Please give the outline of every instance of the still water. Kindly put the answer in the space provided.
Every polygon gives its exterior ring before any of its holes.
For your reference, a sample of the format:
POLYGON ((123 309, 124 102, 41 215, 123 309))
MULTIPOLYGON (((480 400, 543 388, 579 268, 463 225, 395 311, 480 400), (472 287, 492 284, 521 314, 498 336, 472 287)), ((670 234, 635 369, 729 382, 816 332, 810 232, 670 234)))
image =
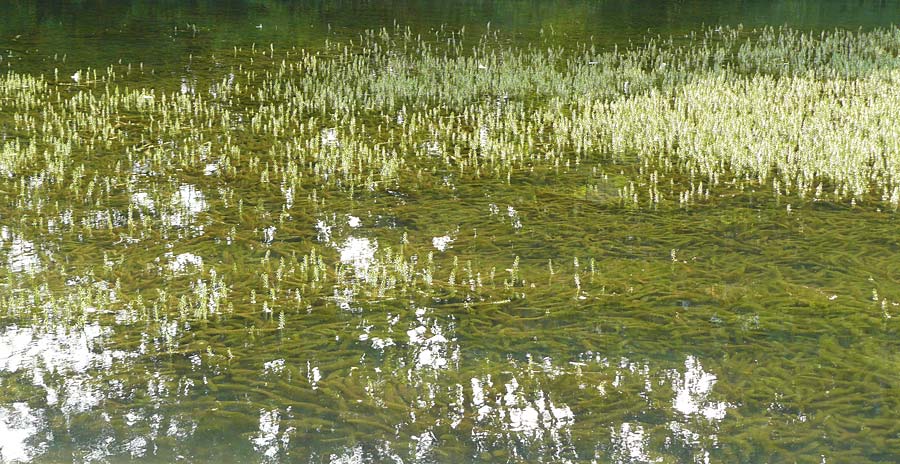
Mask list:
MULTIPOLYGON (((743 30, 785 25, 799 31, 887 29, 900 15, 897 1, 680 1, 260 2, 2 2, 0 119, 0 462, 733 462, 897 462, 900 458, 900 240, 890 169, 864 160, 866 192, 842 187, 840 167, 822 167, 819 187, 787 184, 724 164, 701 175, 616 139, 592 147, 591 134, 573 141, 579 123, 571 90, 585 77, 584 99, 635 104, 683 81, 663 58, 605 90, 593 85, 618 79, 591 74, 602 58, 566 68, 581 54, 645 48, 647 57, 668 57, 656 47, 701 47, 696 37, 728 25, 743 30), (496 70, 493 80, 481 82, 479 72, 496 70)), ((896 132, 874 120, 870 142, 877 153, 896 153, 896 132)), ((887 57, 871 67, 891 77, 900 46, 884 40, 887 57)), ((679 91, 703 92, 688 82, 679 91)))

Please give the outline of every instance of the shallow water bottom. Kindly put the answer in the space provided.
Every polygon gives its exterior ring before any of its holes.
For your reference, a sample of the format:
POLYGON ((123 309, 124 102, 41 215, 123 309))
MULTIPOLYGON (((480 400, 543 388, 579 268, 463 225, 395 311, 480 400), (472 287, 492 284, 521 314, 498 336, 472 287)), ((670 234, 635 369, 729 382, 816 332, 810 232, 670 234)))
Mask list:
MULTIPOLYGON (((23 302, 8 296, 7 305, 20 305, 19 319, 9 318, 0 335, 4 460, 275 461, 362 462, 380 460, 411 462, 454 461, 746 462, 775 461, 877 462, 894 460, 900 447, 898 412, 897 302, 892 234, 894 214, 813 203, 778 210, 740 197, 686 211, 635 210, 587 203, 574 197, 528 199, 533 187, 521 186, 513 197, 458 204, 456 199, 430 199, 425 205, 391 204, 393 217, 407 224, 406 252, 435 253, 435 279, 447 279, 454 268, 460 276, 456 284, 378 293, 351 276, 293 304, 278 303, 278 315, 249 300, 199 320, 182 320, 171 314, 148 319, 136 309, 98 307, 78 321, 34 319, 23 302), (521 282, 504 282, 505 266, 490 282, 486 265, 512 266, 517 255, 521 282), (494 213, 494 202, 509 206, 526 226, 518 230, 511 215, 494 213), (436 251, 432 237, 453 236, 444 252, 436 251), (481 275, 482 284, 468 284, 466 266, 481 275)), ((206 279, 191 263, 194 258, 222 269, 234 295, 254 276, 241 274, 240 269, 275 269, 276 257, 289 256, 296 242, 238 240, 225 247, 200 237, 176 256, 195 256, 165 270, 162 282, 173 294, 206 279)), ((355 239, 374 250, 356 250, 357 265, 375 266, 382 246, 400 229, 379 227, 380 215, 357 204, 332 206, 325 218, 337 218, 320 253, 339 259, 343 245, 355 239)), ((6 247, 10 268, 31 266, 12 239, 6 247)), ((9 272, 6 285, 25 289, 35 273, 9 272)), ((89 293, 90 279, 69 279, 70 293, 89 293)), ((58 246, 90 247, 90 240, 58 246)), ((112 262, 119 245, 106 251, 112 262)))

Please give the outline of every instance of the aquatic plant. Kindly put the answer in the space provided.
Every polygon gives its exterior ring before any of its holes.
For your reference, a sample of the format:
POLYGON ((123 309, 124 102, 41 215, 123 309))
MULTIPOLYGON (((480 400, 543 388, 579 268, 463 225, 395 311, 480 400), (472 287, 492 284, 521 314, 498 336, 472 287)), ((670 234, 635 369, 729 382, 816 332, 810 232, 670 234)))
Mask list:
MULTIPOLYGON (((680 387, 712 373, 755 372, 759 346, 776 377, 825 390, 806 352, 782 356, 786 339, 822 340, 830 361, 845 369, 841 344, 822 335, 841 327, 870 352, 892 340, 898 296, 889 245, 899 202, 900 29, 814 34, 781 29, 714 28, 682 39, 654 39, 630 48, 599 49, 591 45, 512 45, 496 32, 478 38, 445 30, 422 36, 398 27, 311 49, 269 46, 233 47, 209 57, 191 57, 193 71, 170 77, 139 63, 121 63, 102 69, 74 69, 57 59, 40 75, 11 68, 0 77, 0 311, 5 320, 72 334, 101 323, 109 340, 149 359, 125 368, 133 385, 194 395, 210 413, 266 425, 253 443, 328 432, 352 445, 368 434, 389 441, 427 429, 445 439, 458 430, 425 415, 436 396, 458 427, 502 444, 480 443, 485 455, 466 454, 471 443, 460 444, 459 460, 509 460, 548 455, 535 430, 564 435, 557 457, 628 457, 622 445, 638 433, 659 441, 675 435, 682 450, 660 452, 669 460, 702 454, 688 431, 667 429, 694 419, 699 430, 723 430, 724 460, 754 460, 753 440, 769 444, 773 438, 745 436, 741 416, 720 423, 726 410, 739 409, 754 420, 780 420, 778 430, 795 430, 798 413, 775 408, 771 385, 754 385, 743 405, 706 397, 675 409, 662 379, 680 387), (708 357, 672 360, 672 340, 659 340, 661 332, 708 357), (479 412, 488 404, 540 419, 534 429, 518 417, 479 412), (635 352, 657 355, 668 370, 628 359, 635 352), (853 252, 830 255, 836 237, 853 237, 853 252), (547 384, 576 400, 570 409, 544 393, 547 384), (187 374, 150 376, 141 368, 156 363, 187 374), (653 422, 624 418, 621 401, 632 411, 653 411, 653 422), (507 447, 511 426, 528 438, 507 447), (618 445, 595 450, 597 432, 618 445), (433 379, 449 379, 444 389, 429 389, 433 379), (396 372, 407 374, 402 385, 389 379, 396 372)), ((778 399, 801 411, 818 411, 832 443, 868 418, 834 424, 822 418, 849 405, 820 395, 821 405, 802 398, 778 399)), ((166 409, 122 388, 121 404, 166 409)), ((871 369, 881 385, 894 385, 891 361, 871 369)), ((894 441, 892 428, 884 425, 858 442, 894 441)), ((862 379, 838 379, 843 388, 861 388, 862 379)), ((819 430, 810 424, 808 443, 820 443, 819 430)), ((863 366, 863 352, 848 359, 863 366)))

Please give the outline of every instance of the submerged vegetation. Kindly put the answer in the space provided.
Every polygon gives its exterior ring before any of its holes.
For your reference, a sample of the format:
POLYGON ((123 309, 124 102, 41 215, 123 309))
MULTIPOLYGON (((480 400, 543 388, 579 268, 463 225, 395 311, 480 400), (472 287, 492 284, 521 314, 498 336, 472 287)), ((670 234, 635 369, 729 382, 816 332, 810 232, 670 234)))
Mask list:
MULTIPOLYGON (((622 162, 635 166, 626 178, 640 188, 624 199, 646 205, 666 200, 677 203, 722 182, 741 187, 773 187, 776 193, 841 201, 877 198, 898 205, 896 115, 899 30, 804 35, 793 31, 724 29, 676 42, 651 40, 646 46, 624 51, 598 52, 593 48, 508 48, 495 33, 468 47, 462 33, 436 33, 431 39, 412 35, 409 31, 370 33, 351 44, 327 44, 323 50, 234 49, 233 56, 210 57, 204 65, 221 74, 221 79, 203 82, 181 78, 180 87, 149 87, 142 64, 115 65, 103 70, 79 70, 70 75, 37 76, 8 72, 0 83, 0 93, 6 113, 1 171, 19 183, 18 194, 28 198, 25 178, 47 180, 40 186, 50 194, 65 188, 94 202, 95 189, 141 187, 125 180, 135 165, 160 176, 174 169, 232 179, 249 178, 288 189, 363 191, 383 191, 401 183, 433 186, 448 172, 467 178, 507 179, 541 168, 605 167, 622 162)), ((224 181, 227 196, 238 187, 224 181)))
MULTIPOLYGON (((783 29, 725 28, 618 49, 545 43, 514 47, 498 32, 472 38, 463 31, 439 30, 424 36, 401 29, 374 31, 314 50, 255 45, 195 58, 180 76, 159 73, 140 63, 116 63, 104 69, 69 70, 61 57, 42 75, 10 70, 0 77, 0 248, 5 254, 0 310, 7 331, 70 346, 106 345, 114 353, 90 365, 117 368, 92 387, 60 380, 71 367, 31 366, 38 380, 16 379, 11 357, 0 358, 0 386, 22 385, 0 395, 18 411, 61 408, 70 416, 89 417, 100 395, 116 409, 106 434, 117 438, 135 423, 151 431, 106 454, 142 457, 149 449, 176 449, 171 440, 216 428, 175 408, 179 400, 209 407, 205 414, 260 430, 243 441, 263 456, 339 460, 344 452, 373 459, 708 461, 792 460, 806 454, 853 461, 873 447, 888 461, 898 453, 896 336, 892 318, 899 300, 892 253, 900 185, 900 29, 812 34, 783 29), (781 382, 804 381, 802 395, 753 382, 758 369, 781 382), (688 346, 692 354, 674 362, 661 330, 688 346), (826 333, 833 316, 858 325, 846 335, 826 333), (852 254, 832 255, 835 238, 857 237, 852 254), (789 348, 790 341, 817 346, 827 363, 789 348), (721 369, 720 394, 698 356, 721 369), (151 417, 168 409, 168 436, 151 417), (847 374, 848 361, 867 373, 864 379, 847 374), (151 364, 169 362, 171 366, 151 375, 151 364), (58 389, 74 392, 57 403, 58 389), (869 380, 888 388, 873 393, 869 380), (772 429, 797 435, 782 440, 772 429), (867 356, 886 356, 876 367, 867 356), (850 356, 840 349, 859 342, 850 356)), ((36 434, 28 455, 89 456, 96 442, 67 453, 36 434)), ((78 434, 54 418, 32 416, 54 435, 78 434)))
MULTIPOLYGON (((772 190, 776 202, 880 203, 895 209, 900 201, 900 123, 895 108, 900 106, 900 30, 812 35, 786 30, 716 29, 675 42, 656 40, 629 50, 597 51, 594 46, 509 48, 497 33, 466 41, 465 33, 437 31, 429 38, 403 30, 370 32, 347 44, 327 43, 322 50, 237 49, 201 62, 221 79, 161 81, 138 63, 38 76, 9 72, 0 79, 0 98, 4 111, 1 167, 6 197, 31 235, 75 233, 82 237, 100 233, 126 248, 148 241, 207 236, 206 227, 218 230, 214 243, 228 244, 251 231, 265 251, 256 280, 263 279, 257 293, 301 299, 305 292, 326 293, 344 285, 365 286, 379 298, 393 290, 499 288, 503 300, 528 283, 511 260, 474 268, 471 261, 435 262, 433 251, 423 256, 430 239, 441 252, 454 241, 448 236, 403 238, 377 253, 367 238, 335 249, 324 262, 316 241, 329 245, 330 225, 313 215, 331 201, 376 202, 382 195, 399 199, 434 191, 452 195, 458 184, 483 182, 500 190, 515 183, 545 182, 599 208, 685 207, 745 191, 772 190), (317 239, 280 247, 274 231, 286 228, 316 229, 317 239)), ((142 271, 161 276, 181 273, 188 267, 211 280, 198 280, 185 295, 161 291, 153 314, 171 314, 167 307, 180 305, 178 314, 207 317, 207 309, 184 310, 185 305, 221 310, 227 286, 197 255, 165 253, 142 271)), ((578 290, 597 276, 569 256, 571 277, 578 290)), ((491 202, 491 215, 507 216, 514 232, 523 226, 513 206, 503 212, 491 202)), ((140 270, 131 268, 122 278, 135 279, 140 270)))

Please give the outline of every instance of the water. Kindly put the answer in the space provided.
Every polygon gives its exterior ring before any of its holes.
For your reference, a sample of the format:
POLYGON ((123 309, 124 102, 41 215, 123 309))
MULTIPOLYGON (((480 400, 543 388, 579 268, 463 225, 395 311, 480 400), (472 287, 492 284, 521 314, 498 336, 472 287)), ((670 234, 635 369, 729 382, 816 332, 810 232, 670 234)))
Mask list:
MULTIPOLYGON (((505 150, 526 145, 507 130, 520 112, 553 107, 540 95, 517 95, 510 56, 437 75, 442 80, 503 68, 489 86, 512 90, 483 96, 462 83, 440 99, 415 91, 416 75, 429 69, 418 52, 399 62, 406 29, 440 50, 456 37, 472 48, 486 33, 491 51, 536 44, 568 50, 592 41, 601 50, 642 46, 658 35, 684 45, 710 25, 789 26, 803 31, 887 27, 900 10, 897 2, 467 2, 460 3, 222 2, 14 2, 0 25, 1 65, 18 76, 45 76, 44 83, 28 81, 0 94, 0 320, 0 462, 122 461, 253 462, 894 462, 900 459, 900 360, 897 213, 878 187, 853 198, 825 179, 824 193, 762 182, 722 169, 718 186, 699 173, 694 179, 642 152, 555 151, 554 131, 534 132, 530 150, 505 150), (322 62, 340 55, 350 40, 378 75, 330 74, 312 65, 281 72, 278 65, 319 51, 322 62), (359 45, 367 30, 384 28, 397 48, 375 53, 359 45), (357 86, 408 86, 355 94, 357 86), (468 119, 453 112, 462 107, 483 112, 468 119), (687 206, 677 200, 687 187, 692 193, 687 206)), ((612 99, 648 96, 643 81, 633 78, 612 99)), ((547 125, 569 121, 547 109, 547 125)), ((869 179, 893 179, 889 167, 869 179)))

